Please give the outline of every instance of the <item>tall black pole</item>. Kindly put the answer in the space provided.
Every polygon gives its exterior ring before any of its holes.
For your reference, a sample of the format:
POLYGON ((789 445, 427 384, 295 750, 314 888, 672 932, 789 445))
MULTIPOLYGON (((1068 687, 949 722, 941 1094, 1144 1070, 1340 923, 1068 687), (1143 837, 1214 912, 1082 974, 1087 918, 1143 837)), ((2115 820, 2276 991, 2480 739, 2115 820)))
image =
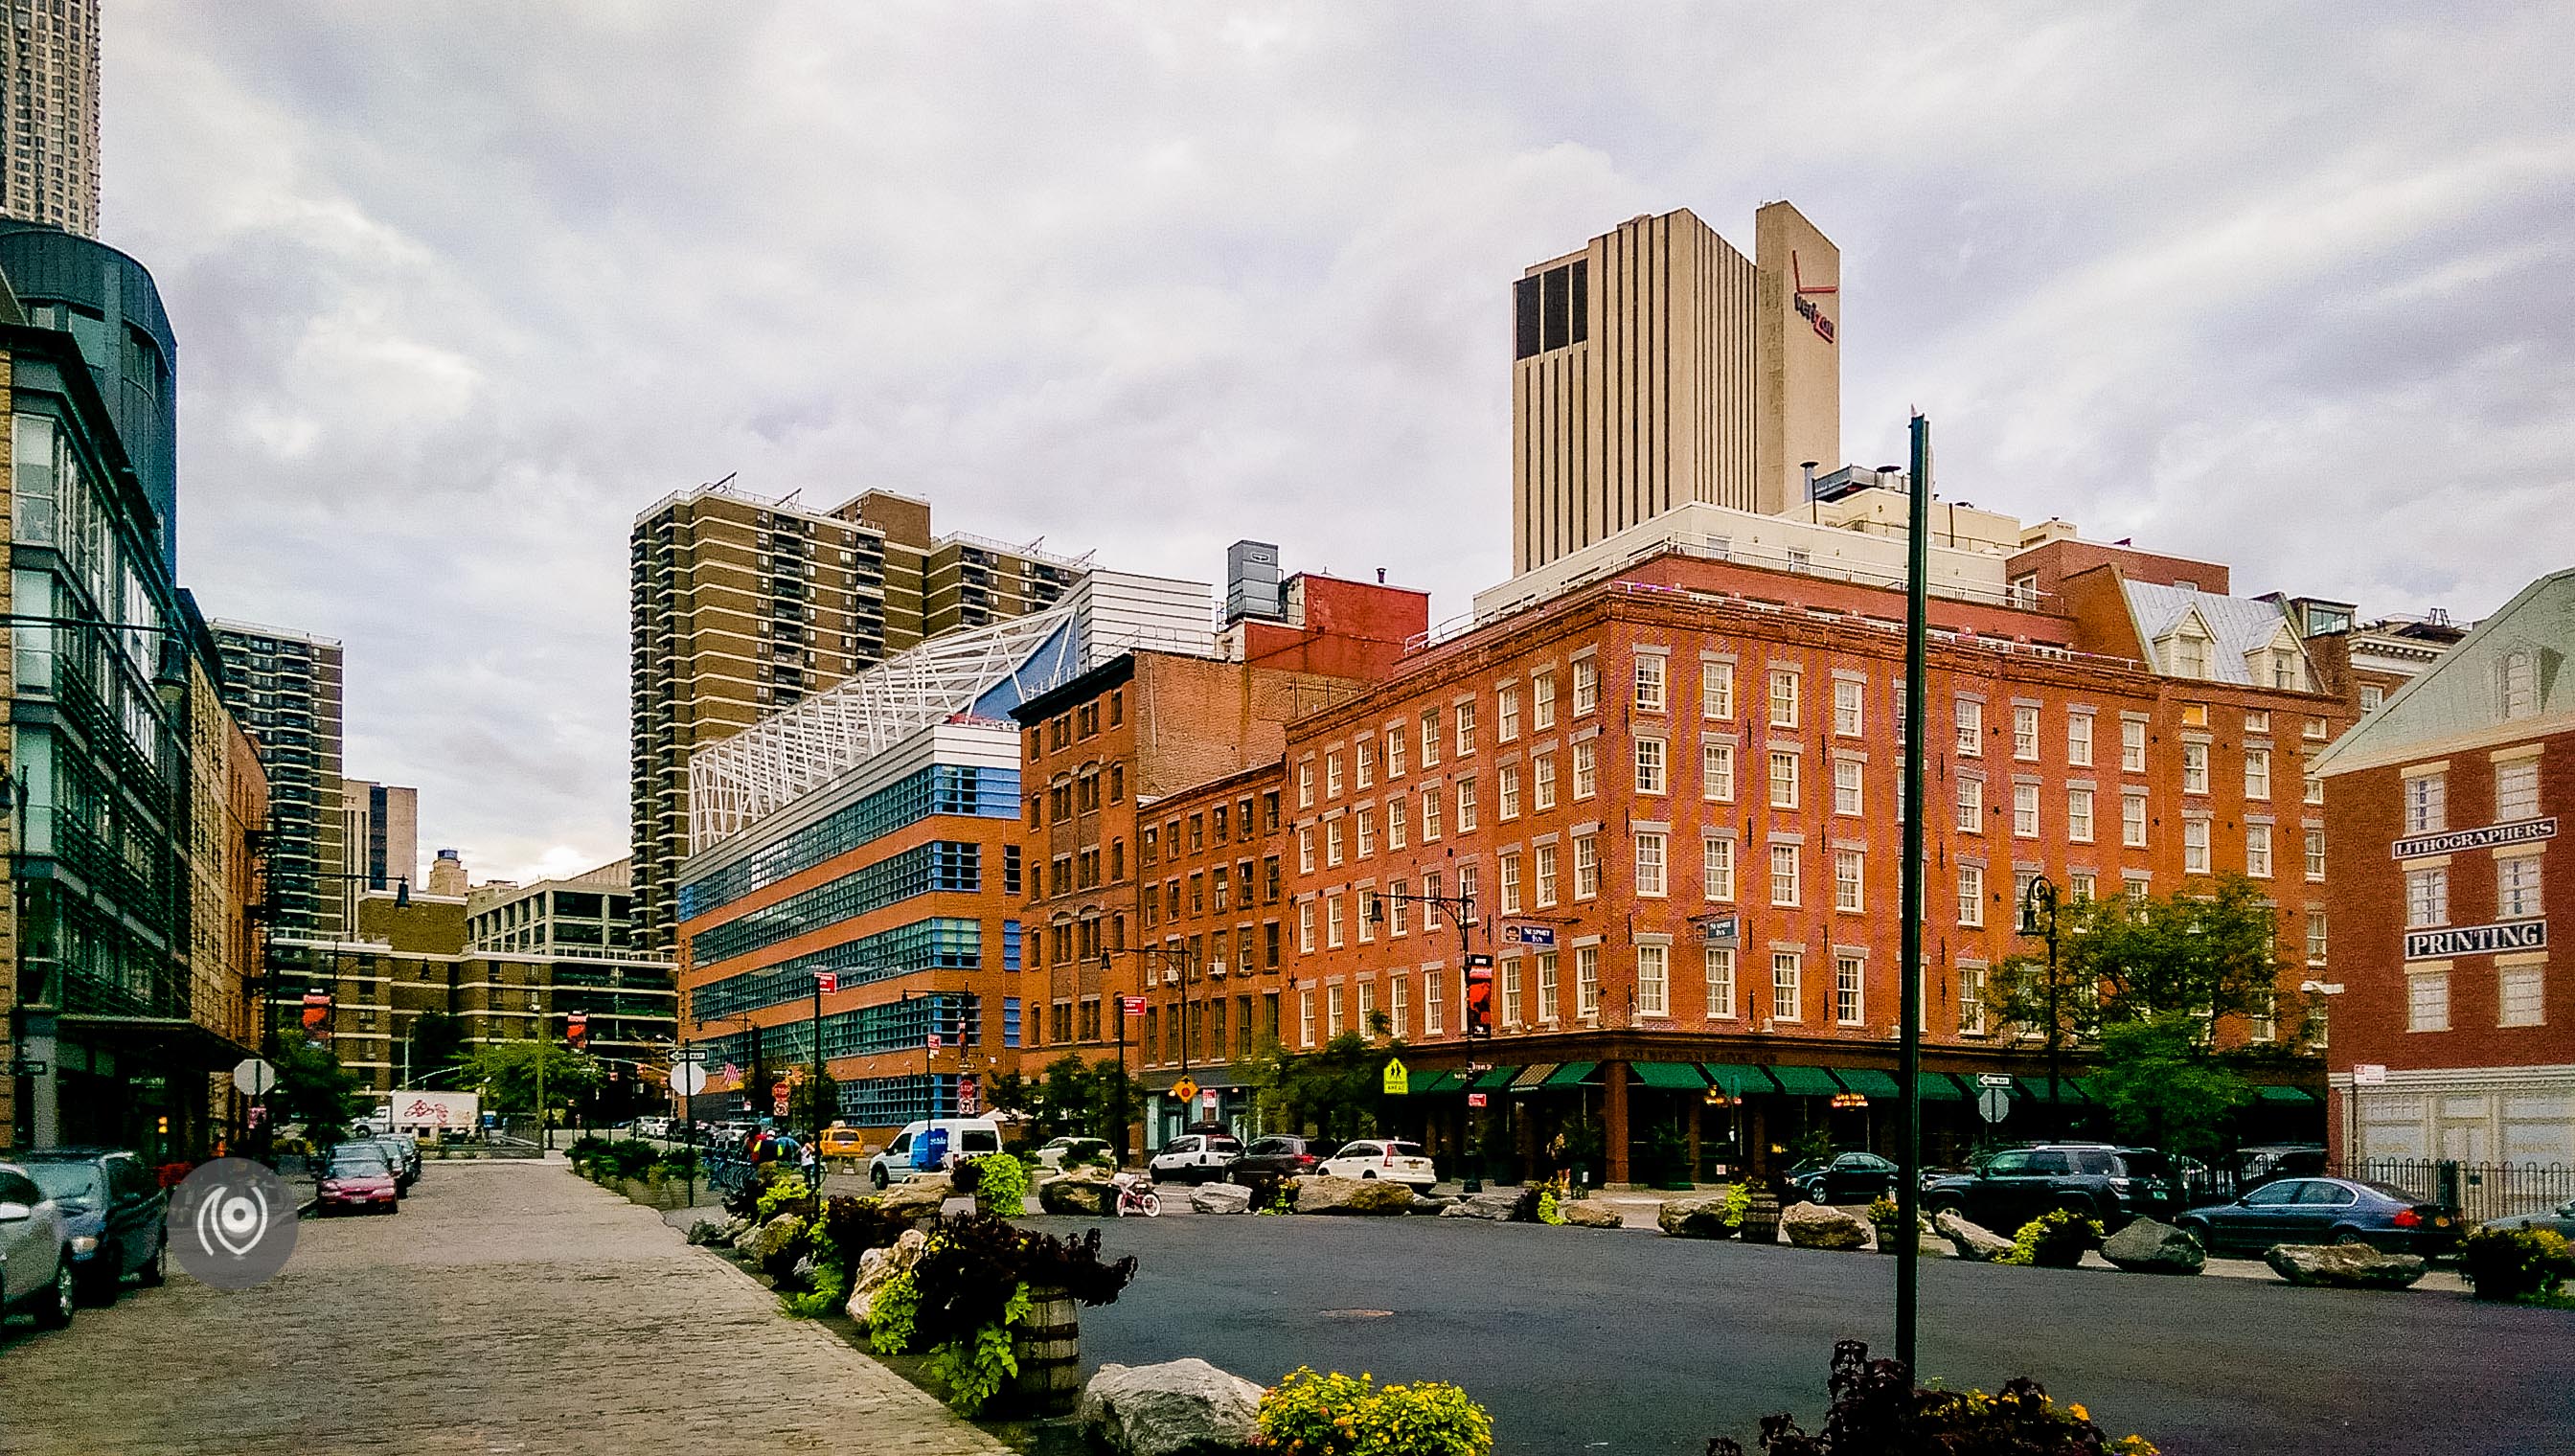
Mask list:
POLYGON ((823 1029, 823 979, 818 973, 813 982, 812 1034, 813 1038, 811 1080, 808 1090, 813 1142, 817 1158, 818 1180, 820 1175, 820 1147, 822 1127, 822 1081, 825 1066, 822 1037, 823 1029))
POLYGON ((2052 1135, 2062 1138, 2065 1134, 2061 1105, 2061 1017, 2059 1009, 2058 932, 2058 896, 2052 884, 2042 878, 2037 883, 2045 886, 2045 904, 2047 916, 2045 939, 2047 958, 2049 1027, 2048 1031, 2049 1121, 2052 1135))
POLYGON ((1129 1156, 1127 1092, 1128 1088, 1127 1053, 1127 1007, 1125 995, 1115 995, 1115 1009, 1118 1028, 1118 1071, 1114 1094, 1115 1138, 1118 1163, 1123 1169, 1129 1156))
POLYGON ((1911 1380, 1917 1367, 1918 1236, 1921 1124, 1919 1079, 1922 980, 1923 852, 1923 791, 1927 673, 1927 582, 1931 461, 1927 420, 1917 414, 1910 418, 1910 472, 1907 633, 1902 790, 1901 938, 1899 1015, 1901 1132, 1897 1189, 1896 1356, 1911 1380))

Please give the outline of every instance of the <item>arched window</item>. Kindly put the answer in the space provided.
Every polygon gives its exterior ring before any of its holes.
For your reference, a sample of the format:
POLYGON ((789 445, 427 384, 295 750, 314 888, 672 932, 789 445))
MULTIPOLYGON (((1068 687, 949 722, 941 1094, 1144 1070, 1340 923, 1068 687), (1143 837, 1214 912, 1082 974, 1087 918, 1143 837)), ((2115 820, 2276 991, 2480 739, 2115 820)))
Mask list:
POLYGON ((2534 655, 2527 649, 2516 649, 2506 653, 2501 666, 2500 679, 2502 716, 2507 719, 2534 716, 2538 711, 2538 681, 2534 655))

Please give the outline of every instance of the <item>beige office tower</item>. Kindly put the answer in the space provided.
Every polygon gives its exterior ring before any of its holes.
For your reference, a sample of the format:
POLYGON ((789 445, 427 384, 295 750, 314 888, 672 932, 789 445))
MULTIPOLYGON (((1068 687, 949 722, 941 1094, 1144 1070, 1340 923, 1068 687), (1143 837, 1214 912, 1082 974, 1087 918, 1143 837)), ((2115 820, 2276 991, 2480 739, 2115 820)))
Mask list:
POLYGON ((20 0, 0 9, 0 29, 5 29, 5 43, 0 45, 0 83, 8 98, 10 125, 0 133, 0 215, 51 224, 83 237, 97 237, 100 199, 99 0, 20 0))
POLYGON ((1790 205, 1779 201, 1756 212, 1754 257, 1748 259, 1687 210, 1632 219, 1573 253, 1534 266, 1513 286, 1513 574, 1531 570, 1677 506, 1697 501, 1772 515, 1802 501, 1805 462, 1828 470, 1839 464, 1838 249, 1790 205))
POLYGON ((964 536, 934 537, 929 503, 887 492, 868 492, 828 512, 752 495, 726 482, 671 496, 638 517, 631 539, 631 825, 635 944, 664 955, 673 948, 675 872, 688 851, 688 759, 690 754, 935 635, 1017 617, 1051 606, 1084 577, 1088 563, 964 536))

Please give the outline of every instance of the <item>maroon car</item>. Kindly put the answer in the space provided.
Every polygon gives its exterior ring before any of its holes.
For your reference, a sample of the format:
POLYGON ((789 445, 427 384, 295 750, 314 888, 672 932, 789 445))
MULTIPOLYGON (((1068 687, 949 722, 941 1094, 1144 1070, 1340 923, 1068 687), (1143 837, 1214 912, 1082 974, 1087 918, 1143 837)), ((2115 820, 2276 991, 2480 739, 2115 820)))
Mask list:
POLYGON ((380 1208, 388 1212, 399 1212, 399 1189, 396 1175, 383 1150, 369 1143, 349 1143, 334 1148, 319 1180, 317 1211, 325 1215, 338 1211, 380 1208))

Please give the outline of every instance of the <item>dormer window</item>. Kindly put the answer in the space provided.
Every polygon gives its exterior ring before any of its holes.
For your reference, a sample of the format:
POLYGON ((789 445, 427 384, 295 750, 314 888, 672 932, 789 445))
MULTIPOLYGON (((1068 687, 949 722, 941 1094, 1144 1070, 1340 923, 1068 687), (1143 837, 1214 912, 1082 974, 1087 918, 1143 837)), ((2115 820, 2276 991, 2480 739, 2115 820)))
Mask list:
POLYGON ((2537 715, 2539 706, 2536 665, 2533 654, 2528 649, 2515 649, 2504 656, 2500 669, 2501 714, 2507 720, 2537 715))
POLYGON ((2166 641, 2166 658, 2169 671, 2175 676, 2193 679, 2206 679, 2209 675, 2209 640, 2197 632, 2194 624, 2186 626, 2166 641))

